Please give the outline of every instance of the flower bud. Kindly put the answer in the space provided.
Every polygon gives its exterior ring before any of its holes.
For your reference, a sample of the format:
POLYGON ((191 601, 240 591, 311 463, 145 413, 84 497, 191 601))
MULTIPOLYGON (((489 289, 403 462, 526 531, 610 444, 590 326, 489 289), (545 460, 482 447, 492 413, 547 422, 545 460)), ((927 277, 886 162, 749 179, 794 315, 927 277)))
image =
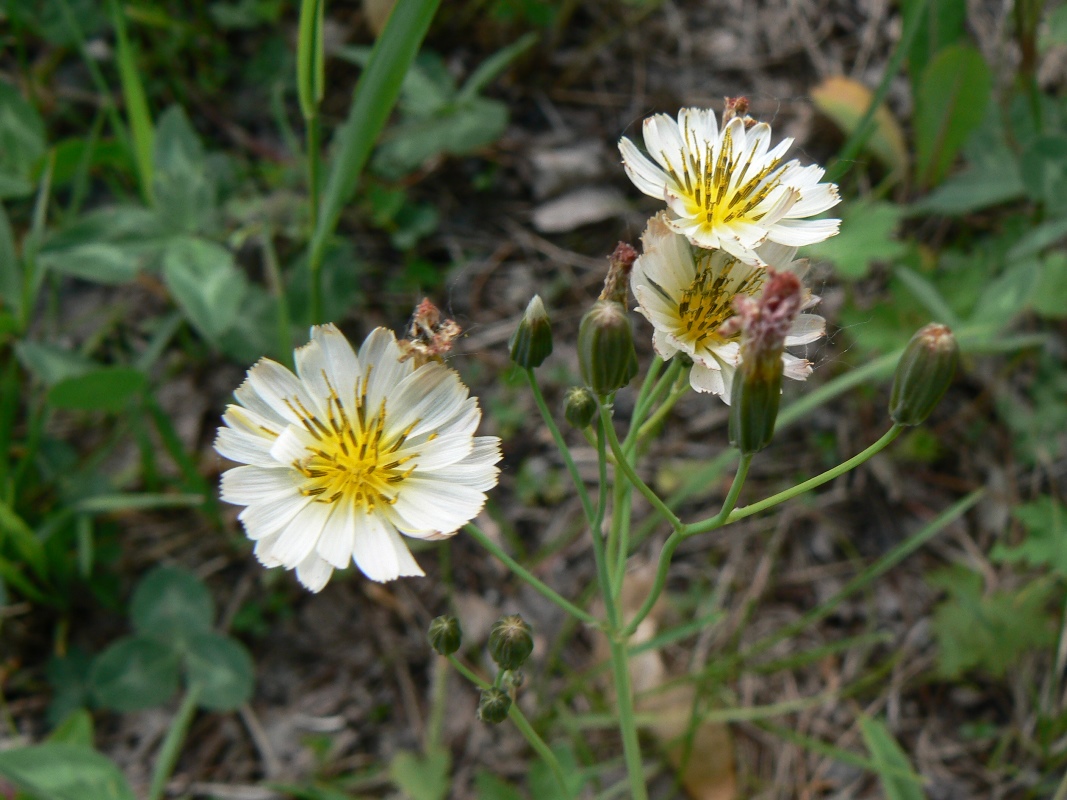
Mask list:
POLYGON ((535 295, 530 301, 518 326, 509 343, 510 355, 511 360, 524 369, 532 369, 540 366, 552 352, 553 344, 550 323, 542 301, 539 295, 535 295))
POLYGON ((498 724, 506 719, 512 703, 510 696, 503 690, 496 688, 490 688, 481 691, 477 714, 479 719, 487 723, 498 724))
POLYGON ((494 625, 489 636, 488 646, 491 657, 500 668, 506 670, 517 670, 523 665, 533 651, 533 643, 531 627, 518 614, 501 617, 494 625))
POLYGON ((580 372, 587 386, 598 395, 607 395, 627 385, 637 375, 638 365, 633 340, 632 326, 626 308, 622 303, 610 300, 598 300, 581 320, 578 336, 578 351, 580 372))
POLYGON ((456 652, 461 645, 462 633, 458 619, 451 615, 443 615, 435 618, 431 623, 428 630, 428 638, 431 645, 438 654, 447 656, 456 652))
POLYGON ((591 424, 598 411, 596 398, 586 387, 572 387, 565 393, 564 404, 564 415, 569 424, 579 429, 583 429, 591 424))
POLYGON ((728 430, 730 442, 744 455, 750 455, 764 449, 772 440, 781 396, 782 374, 779 357, 777 373, 766 374, 761 371, 750 372, 743 369, 736 370, 732 384, 730 413, 728 430))
POLYGON ((927 418, 944 394, 952 380, 958 360, 958 345, 950 329, 943 324, 931 323, 919 330, 908 343, 898 363, 891 392, 889 407, 890 416, 897 424, 909 426, 921 424, 927 418))

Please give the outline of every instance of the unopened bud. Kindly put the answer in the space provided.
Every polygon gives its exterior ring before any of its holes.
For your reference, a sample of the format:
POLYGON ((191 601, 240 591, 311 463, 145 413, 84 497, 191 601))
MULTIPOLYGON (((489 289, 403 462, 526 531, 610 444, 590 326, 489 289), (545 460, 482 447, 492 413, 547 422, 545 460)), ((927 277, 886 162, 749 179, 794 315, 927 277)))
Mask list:
POLYGON ((504 616, 497 621, 491 630, 488 643, 489 652, 495 663, 503 670, 517 670, 523 665, 533 651, 532 630, 519 614, 504 616))
POLYGON ((454 653, 461 647, 462 633, 458 619, 451 615, 442 615, 432 620, 428 630, 428 638, 431 645, 436 652, 441 655, 450 655, 454 653))
POLYGON ((530 301, 518 326, 509 343, 511 360, 524 369, 532 369, 540 366, 552 352, 553 344, 550 322, 540 297, 536 294, 530 301))
POLYGON ((578 351, 580 372, 587 386, 598 395, 607 395, 627 385, 637 375, 638 365, 634 347, 632 326, 625 306, 620 302, 599 299, 581 320, 578 336, 578 351))
POLYGON ((481 691, 477 714, 479 719, 484 722, 495 724, 501 723, 507 718, 512 702, 510 696, 503 690, 496 688, 490 688, 481 691))
POLYGON ((597 414, 597 401, 593 394, 586 387, 572 387, 565 393, 564 404, 564 415, 569 424, 579 429, 583 429, 590 425, 597 414))
POLYGON ((779 366, 778 372, 768 374, 762 370, 748 371, 738 368, 735 373, 731 391, 731 404, 728 429, 730 442, 744 455, 750 455, 764 449, 772 440, 780 401, 782 381, 782 371, 779 366))
POLYGON ((931 323, 919 330, 908 343, 898 363, 891 392, 889 408, 890 415, 897 424, 909 426, 917 425, 925 421, 946 391, 953 378, 958 360, 958 345, 950 329, 943 324, 931 323))

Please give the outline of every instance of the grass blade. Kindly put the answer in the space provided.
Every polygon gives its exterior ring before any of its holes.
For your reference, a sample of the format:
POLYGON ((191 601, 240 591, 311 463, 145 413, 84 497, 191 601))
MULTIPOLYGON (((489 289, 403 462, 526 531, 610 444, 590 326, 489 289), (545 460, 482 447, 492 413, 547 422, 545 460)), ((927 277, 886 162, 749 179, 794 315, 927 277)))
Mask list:
POLYGON ((154 129, 143 85, 138 71, 135 50, 127 35, 124 13, 117 0, 111 0, 110 5, 112 19, 116 34, 116 55, 124 97, 127 119, 133 141, 134 155, 141 183, 142 196, 150 205, 154 203, 153 173, 154 129))

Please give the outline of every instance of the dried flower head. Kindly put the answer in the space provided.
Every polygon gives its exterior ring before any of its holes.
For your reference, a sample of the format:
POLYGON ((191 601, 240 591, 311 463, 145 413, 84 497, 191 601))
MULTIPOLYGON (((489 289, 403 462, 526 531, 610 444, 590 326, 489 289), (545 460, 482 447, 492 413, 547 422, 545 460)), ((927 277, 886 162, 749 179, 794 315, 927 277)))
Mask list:
POLYGON ((404 359, 413 359, 416 366, 420 366, 431 361, 443 362, 445 356, 451 351, 454 340, 460 335, 462 328, 452 319, 442 319, 441 312, 428 298, 424 298, 416 308, 409 330, 410 338, 399 340, 398 344, 402 351, 404 359))

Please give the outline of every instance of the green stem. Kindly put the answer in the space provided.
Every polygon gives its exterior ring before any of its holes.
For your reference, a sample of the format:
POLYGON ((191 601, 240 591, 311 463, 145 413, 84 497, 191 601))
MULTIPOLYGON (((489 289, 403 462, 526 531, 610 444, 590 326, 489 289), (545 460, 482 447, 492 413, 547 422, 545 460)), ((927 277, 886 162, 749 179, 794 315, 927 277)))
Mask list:
MULTIPOLYGON (((312 236, 318 225, 321 188, 320 189, 321 161, 320 127, 317 109, 315 114, 306 119, 307 133, 306 149, 307 153, 307 169, 309 192, 309 219, 312 236)), ((322 258, 309 262, 311 318, 313 324, 323 323, 322 312, 322 258)))
POLYGON ((187 692, 172 722, 158 754, 148 794, 148 800, 160 800, 164 794, 166 783, 173 771, 195 713, 200 693, 200 686, 194 683, 187 692))
POLYGON ((508 567, 515 574, 530 585, 534 590, 569 614, 589 625, 599 628, 603 628, 603 623, 595 617, 567 600, 524 568, 473 523, 469 523, 463 527, 480 545, 508 567))
POLYGON ((611 655, 611 663, 616 693, 616 701, 619 726, 623 741, 624 756, 630 785, 630 800, 647 800, 648 796, 644 778, 640 745, 637 734, 636 716, 633 701, 633 696, 628 663, 628 647, 625 639, 620 641, 611 636, 609 640, 611 655))
MULTIPOLYGON (((628 647, 626 637, 617 637, 621 626, 619 611, 609 578, 604 545, 601 529, 607 501, 607 455, 605 445, 609 438, 615 449, 618 445, 609 414, 603 403, 599 403, 600 413, 597 423, 597 445, 600 492, 596 518, 591 528, 596 565, 601 594, 606 610, 608 626, 607 631, 616 696, 618 719, 629 783, 631 800, 647 800, 647 790, 644 779, 640 746, 638 739, 628 661, 628 647)), ((626 457, 617 457, 617 461, 629 467, 626 457)))
POLYGON ((570 451, 549 409, 535 377, 532 369, 525 369, 525 373, 536 403, 544 421, 550 432, 574 484, 584 511, 587 521, 592 522, 594 516, 594 512, 590 498, 575 464, 571 456, 570 451))
MULTIPOLYGON (((676 529, 663 545, 659 559, 654 583, 641 607, 622 633, 625 638, 631 636, 650 612, 664 589, 670 564, 674 553, 683 540, 692 535, 689 531, 689 525, 680 529, 676 529)), ((725 524, 734 508, 742 487, 747 477, 753 454, 742 456, 730 488, 718 514, 709 521, 716 523, 711 530, 725 524)))
POLYGON ((680 368, 680 359, 674 359, 667 370, 652 388, 643 386, 630 421, 630 430, 624 441, 624 448, 628 454, 632 452, 639 442, 639 434, 649 410, 659 401, 660 397, 672 387, 676 381, 680 368), (648 388, 648 394, 644 391, 648 388))
POLYGON ((637 442, 643 441, 663 420, 670 412, 678 401, 688 392, 689 387, 686 383, 672 389, 671 393, 664 402, 649 419, 644 422, 638 430, 635 440, 637 442))
MULTIPOLYGON (((574 796, 565 782, 562 769, 555 755, 531 725, 516 703, 512 701, 508 715, 530 745, 544 760, 550 767, 565 797, 569 799, 574 796)), ((447 659, 457 671, 481 690, 493 689, 493 685, 483 679, 466 666, 453 655, 448 655, 447 659)))
POLYGON ((646 499, 653 507, 676 531, 681 530, 684 526, 680 520, 655 493, 651 488, 640 479, 629 462, 615 433, 609 411, 602 403, 600 409, 600 419, 602 429, 605 433, 615 459, 616 470, 621 470, 627 479, 646 499))
MULTIPOLYGON (((797 485, 756 503, 734 510, 727 519, 728 523, 753 515, 813 489, 855 468, 870 459, 897 438, 905 427, 895 423, 880 439, 855 456, 827 471, 797 485)), ((695 523, 686 527, 687 536, 719 527, 715 518, 695 523)))
POLYGON ((837 157, 827 170, 826 181, 838 183, 853 165, 857 156, 866 143, 873 126, 875 114, 888 93, 892 82, 899 71, 915 37, 921 27, 926 15, 928 0, 917 0, 905 27, 893 53, 883 72, 881 80, 866 111, 848 138, 837 157))

